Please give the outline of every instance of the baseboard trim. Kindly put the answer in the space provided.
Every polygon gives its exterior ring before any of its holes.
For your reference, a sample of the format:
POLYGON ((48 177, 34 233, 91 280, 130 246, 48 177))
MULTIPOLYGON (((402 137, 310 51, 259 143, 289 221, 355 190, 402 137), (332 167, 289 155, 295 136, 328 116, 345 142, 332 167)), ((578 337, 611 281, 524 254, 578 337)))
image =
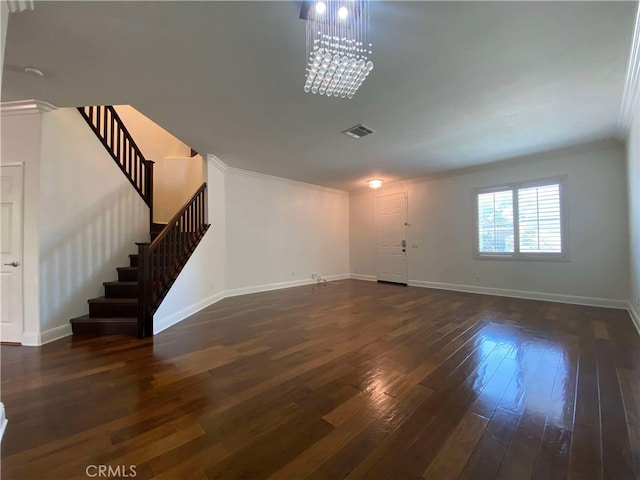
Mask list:
POLYGON ((24 346, 38 346, 40 345, 39 340, 39 336, 41 335, 37 332, 24 332, 22 336, 21 344, 24 346))
POLYGON ((327 281, 329 282, 350 279, 350 274, 338 274, 336 275, 330 275, 322 278, 327 281))
POLYGON ((24 332, 22 338, 21 344, 24 346, 40 346, 71 335, 72 335, 72 329, 70 323, 40 332, 24 332))
POLYGON ((220 301, 225 298, 224 290, 193 304, 179 310, 162 318, 158 319, 154 318, 154 335, 159 333, 178 323, 192 315, 220 301))
POLYGON ((412 286, 470 293, 490 295, 543 301, 610 308, 624 309, 628 309, 628 301, 624 300, 599 298, 537 292, 495 288, 470 286, 471 285, 449 284, 445 283, 414 280, 409 280, 408 286, 412 286))
POLYGON ((629 300, 628 305, 628 311, 634 325, 640 336, 640 315, 635 309, 632 304, 629 300))
POLYGON ((308 285, 315 283, 317 282, 312 279, 306 279, 304 280, 299 280, 258 285, 227 290, 225 292, 225 297, 232 297, 249 294, 269 291, 308 285))
MULTIPOLYGON (((249 294, 295 287, 315 284, 319 282, 314 279, 305 279, 303 280, 299 280, 258 285, 227 290, 225 292, 225 297, 232 297, 249 294)), ((328 282, 352 278, 350 274, 339 274, 335 275, 331 275, 323 277, 328 282)))
POLYGON ((350 278, 353 279, 366 281, 370 281, 374 282, 377 281, 377 277, 374 275, 351 274, 350 274, 350 278))
POLYGON ((44 331, 40 333, 40 346, 62 338, 72 335, 72 328, 70 323, 68 323, 63 325, 44 331))

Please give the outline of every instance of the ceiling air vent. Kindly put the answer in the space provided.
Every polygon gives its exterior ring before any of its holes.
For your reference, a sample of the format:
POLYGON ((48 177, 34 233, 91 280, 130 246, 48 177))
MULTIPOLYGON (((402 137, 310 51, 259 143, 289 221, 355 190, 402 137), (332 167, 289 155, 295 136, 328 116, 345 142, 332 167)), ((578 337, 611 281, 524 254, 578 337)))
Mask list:
POLYGON ((360 138, 375 132, 374 130, 364 125, 360 124, 341 132, 348 136, 356 139, 360 138))

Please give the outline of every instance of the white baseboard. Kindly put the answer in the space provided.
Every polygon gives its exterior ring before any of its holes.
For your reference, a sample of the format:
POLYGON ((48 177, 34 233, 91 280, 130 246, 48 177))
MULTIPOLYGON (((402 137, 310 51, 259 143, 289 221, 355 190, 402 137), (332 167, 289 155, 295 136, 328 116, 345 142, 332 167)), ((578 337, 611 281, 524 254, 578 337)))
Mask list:
POLYGON ((640 315, 633 306, 632 302, 628 302, 628 311, 634 325, 639 334, 640 334, 640 315))
POLYGON ((225 290, 225 297, 231 297, 274 290, 294 287, 308 285, 315 283, 316 281, 312 279, 305 279, 303 280, 298 280, 292 281, 258 285, 225 290))
POLYGON ((40 332, 24 332, 22 338, 21 342, 23 346, 40 346, 65 337, 72 335, 72 329, 70 323, 40 332))
POLYGON ((367 281, 373 281, 373 282, 377 281, 377 277, 374 275, 369 275, 353 274, 354 273, 350 274, 350 278, 353 279, 367 281))
POLYGON ((153 330, 154 335, 159 333, 174 325, 205 308, 225 298, 224 290, 193 304, 183 308, 178 311, 161 318, 154 318, 153 325, 154 329, 153 330))
POLYGON ((327 282, 349 279, 351 278, 350 274, 338 274, 336 275, 331 275, 324 277, 323 276, 324 280, 329 281, 327 282))
POLYGON ((44 331, 40 333, 40 345, 46 344, 64 337, 72 335, 72 328, 70 323, 68 323, 63 325, 44 331))
POLYGON ((39 346, 40 344, 40 333, 38 332, 23 332, 21 343, 24 346, 39 346))
MULTIPOLYGON (((309 285, 317 283, 317 280, 313 279, 306 279, 302 280, 299 280, 258 285, 227 290, 224 293, 226 297, 232 297, 254 293, 257 293, 281 289, 309 285)), ((339 274, 337 275, 331 275, 323 277, 326 281, 336 281, 351 278, 350 274, 339 274)))
POLYGON ((452 284, 414 280, 409 280, 409 286, 473 293, 544 301, 610 308, 628 309, 628 301, 624 300, 588 297, 540 292, 536 292, 516 290, 473 286, 468 285, 452 284))

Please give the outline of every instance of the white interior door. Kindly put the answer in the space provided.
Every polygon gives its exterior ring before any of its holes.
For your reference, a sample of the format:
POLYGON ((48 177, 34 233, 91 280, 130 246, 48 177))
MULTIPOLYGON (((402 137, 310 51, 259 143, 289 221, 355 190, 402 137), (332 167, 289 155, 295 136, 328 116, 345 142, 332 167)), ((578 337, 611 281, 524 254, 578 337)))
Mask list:
POLYGON ((407 204, 407 192, 376 198, 377 234, 377 280, 407 284, 406 239, 407 204))
POLYGON ((0 282, 0 301, 1 305, 0 332, 0 340, 4 342, 21 342, 23 331, 22 244, 22 226, 23 170, 22 165, 0 166, 0 228, 0 247, 2 259, 0 282))

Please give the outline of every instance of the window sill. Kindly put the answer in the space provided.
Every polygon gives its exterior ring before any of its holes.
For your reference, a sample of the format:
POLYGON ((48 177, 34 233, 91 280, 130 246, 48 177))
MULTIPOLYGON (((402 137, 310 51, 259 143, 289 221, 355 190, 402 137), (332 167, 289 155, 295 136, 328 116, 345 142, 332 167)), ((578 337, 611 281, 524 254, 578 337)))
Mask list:
POLYGON ((566 255, 562 256, 548 256, 540 255, 542 256, 520 255, 493 255, 475 254, 473 259, 480 260, 488 260, 511 261, 533 261, 556 262, 570 262, 570 258, 566 255))

